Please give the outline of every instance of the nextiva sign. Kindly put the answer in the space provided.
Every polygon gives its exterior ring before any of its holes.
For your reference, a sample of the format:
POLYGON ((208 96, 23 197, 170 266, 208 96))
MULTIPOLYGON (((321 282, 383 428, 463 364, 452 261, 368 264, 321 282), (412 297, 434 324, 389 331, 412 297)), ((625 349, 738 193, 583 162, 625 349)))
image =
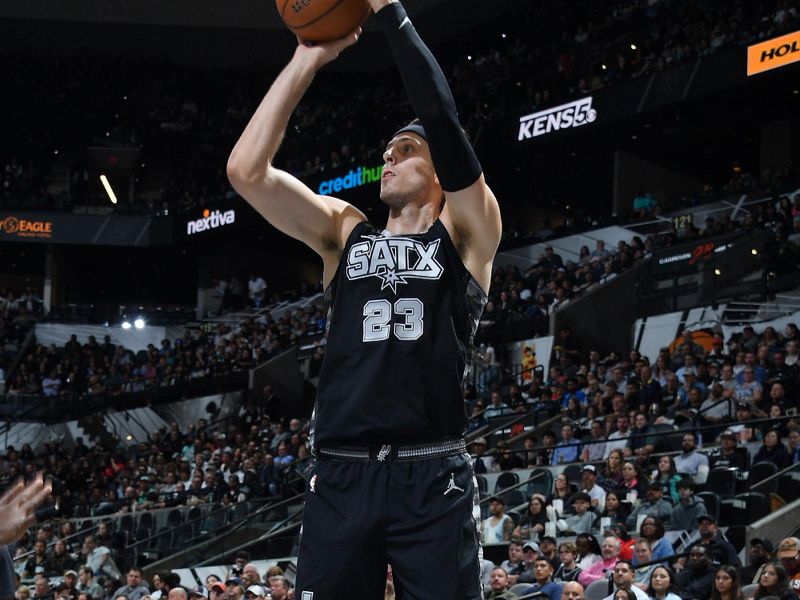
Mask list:
POLYGON ((235 211, 231 209, 223 212, 219 210, 214 210, 204 209, 202 218, 188 221, 186 225, 186 231, 187 235, 191 235, 229 225, 234 223, 236 218, 235 211))
POLYGON ((358 187, 371 183, 380 181, 383 165, 379 165, 374 167, 367 167, 361 166, 351 170, 343 175, 324 180, 318 184, 318 193, 322 195, 327 195, 345 190, 349 190, 358 187))
POLYGON ((597 111, 592 108, 592 97, 590 96, 564 104, 523 116, 519 118, 518 141, 526 140, 541 136, 558 130, 579 127, 594 122, 597 117, 597 111))

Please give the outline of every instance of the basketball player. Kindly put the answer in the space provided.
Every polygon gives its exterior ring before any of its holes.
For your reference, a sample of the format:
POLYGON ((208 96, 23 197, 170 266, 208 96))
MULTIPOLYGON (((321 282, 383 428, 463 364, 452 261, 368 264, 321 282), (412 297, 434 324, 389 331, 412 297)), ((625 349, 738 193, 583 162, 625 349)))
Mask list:
POLYGON ((398 598, 409 600, 477 600, 482 597, 474 481, 462 436, 467 424, 461 388, 467 356, 489 288, 492 261, 501 235, 499 208, 457 118, 454 102, 441 69, 410 23, 402 6, 393 0, 369 0, 389 43, 418 120, 398 130, 385 149, 380 198, 390 209, 385 229, 371 225, 360 211, 340 199, 317 195, 299 181, 271 164, 291 114, 319 69, 356 41, 359 31, 337 42, 312 46, 299 45, 287 67, 276 79, 231 153, 227 171, 234 188, 276 228, 306 243, 321 256, 330 310, 327 350, 319 381, 313 441, 315 460, 309 470, 296 587, 297 600, 383 599, 387 563, 391 564, 398 598))

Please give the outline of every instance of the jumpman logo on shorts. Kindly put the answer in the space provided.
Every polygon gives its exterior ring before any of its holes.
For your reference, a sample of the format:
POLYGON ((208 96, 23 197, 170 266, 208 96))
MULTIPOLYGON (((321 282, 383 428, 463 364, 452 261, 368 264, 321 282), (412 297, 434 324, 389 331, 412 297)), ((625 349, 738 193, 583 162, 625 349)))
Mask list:
POLYGON ((443 494, 446 495, 450 492, 454 491, 458 491, 463 493, 465 490, 455 484, 454 477, 454 473, 450 473, 450 478, 447 489, 445 490, 443 494))

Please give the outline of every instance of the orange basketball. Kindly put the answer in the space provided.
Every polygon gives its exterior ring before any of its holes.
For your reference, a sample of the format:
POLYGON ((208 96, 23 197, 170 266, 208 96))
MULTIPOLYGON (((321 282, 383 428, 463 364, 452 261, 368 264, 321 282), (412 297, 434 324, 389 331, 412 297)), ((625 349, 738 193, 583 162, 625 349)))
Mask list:
POLYGON ((343 37, 364 23, 370 11, 370 7, 366 0, 275 0, 280 16, 289 29, 305 42, 313 42, 317 43, 332 41, 343 37))

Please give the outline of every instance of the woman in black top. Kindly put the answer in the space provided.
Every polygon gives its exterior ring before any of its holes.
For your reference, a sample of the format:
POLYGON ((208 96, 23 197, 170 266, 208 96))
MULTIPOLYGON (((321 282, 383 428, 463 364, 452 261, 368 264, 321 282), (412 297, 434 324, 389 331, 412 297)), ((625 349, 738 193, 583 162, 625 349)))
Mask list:
POLYGON ((783 443, 781 441, 778 429, 770 429, 765 434, 762 446, 758 451, 753 459, 753 464, 761 462, 773 462, 780 470, 788 466, 789 460, 789 456, 783 443))
POLYGON ((775 562, 770 562, 765 566, 759 579, 758 586, 754 595, 754 600, 769 596, 773 596, 777 597, 781 600, 797 600, 797 595, 790 586, 788 573, 784 567, 779 563, 775 562))
POLYGON ((533 538, 535 534, 539 536, 544 535, 544 527, 547 521, 544 498, 540 494, 535 494, 529 499, 528 509, 521 518, 519 523, 512 533, 512 538, 518 538, 524 540, 528 540, 533 538))

